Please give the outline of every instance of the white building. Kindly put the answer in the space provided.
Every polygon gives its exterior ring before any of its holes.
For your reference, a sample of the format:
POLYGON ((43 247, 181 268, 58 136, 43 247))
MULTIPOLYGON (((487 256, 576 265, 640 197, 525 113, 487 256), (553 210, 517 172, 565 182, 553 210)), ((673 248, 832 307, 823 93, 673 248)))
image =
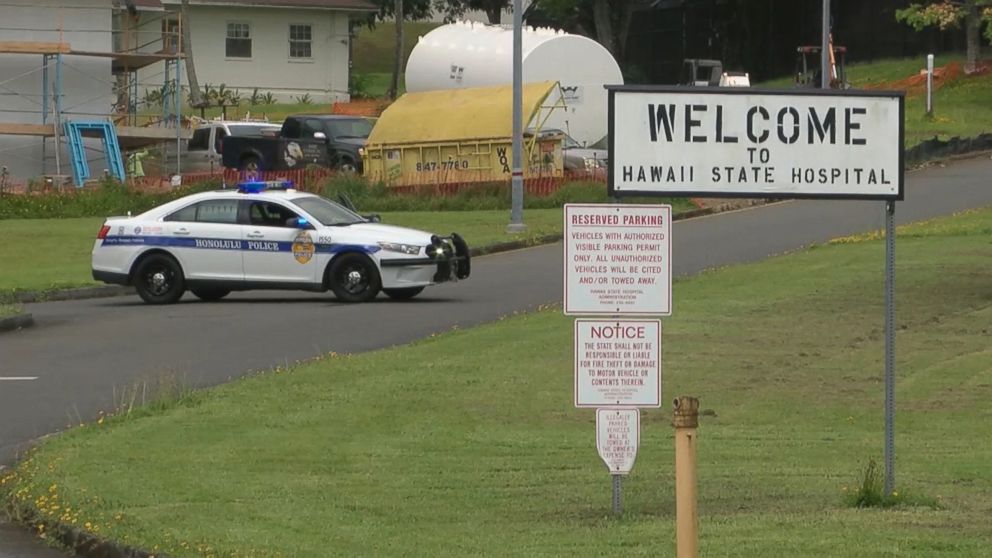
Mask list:
MULTIPOLYGON (((39 130, 45 119, 49 125, 55 122, 53 96, 56 85, 55 61, 49 60, 49 86, 47 94, 43 94, 44 55, 37 51, 37 43, 64 43, 76 51, 109 53, 112 49, 113 0, 4 0, 0 5, 0 166, 6 166, 10 176, 21 178, 37 177, 43 174, 55 174, 55 145, 52 139, 43 140, 39 130), (46 106, 48 117, 43 118, 46 106)), ((61 108, 74 119, 93 119, 106 118, 113 106, 111 59, 104 57, 64 54, 61 75, 61 108)), ((63 149, 58 155, 62 174, 70 174, 66 153, 63 149)))
MULTIPOLYGON (((191 33, 191 47, 199 85, 224 86, 247 98, 256 88, 260 93, 271 92, 280 102, 292 102, 306 95, 315 103, 348 101, 350 46, 349 21, 375 10, 375 6, 366 0, 191 0, 188 25, 191 33)), ((144 18, 162 18, 150 11, 178 11, 181 0, 128 0, 144 18)), ((163 87, 160 70, 148 69, 139 73, 139 82, 142 89, 163 87)), ((172 20, 162 25, 167 48, 178 24, 172 20)), ((162 40, 142 47, 146 51, 162 50, 162 40)))

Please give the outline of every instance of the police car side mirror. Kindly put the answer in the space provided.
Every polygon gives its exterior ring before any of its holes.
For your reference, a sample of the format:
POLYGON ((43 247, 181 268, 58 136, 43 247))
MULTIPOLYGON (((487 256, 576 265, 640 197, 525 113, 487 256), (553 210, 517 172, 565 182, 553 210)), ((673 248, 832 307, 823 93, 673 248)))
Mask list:
POLYGON ((312 135, 314 139, 322 140, 326 140, 327 138, 326 134, 322 132, 316 132, 312 135))
POLYGON ((381 222, 381 216, 378 214, 372 214, 368 215, 364 215, 363 217, 370 222, 377 223, 381 222))

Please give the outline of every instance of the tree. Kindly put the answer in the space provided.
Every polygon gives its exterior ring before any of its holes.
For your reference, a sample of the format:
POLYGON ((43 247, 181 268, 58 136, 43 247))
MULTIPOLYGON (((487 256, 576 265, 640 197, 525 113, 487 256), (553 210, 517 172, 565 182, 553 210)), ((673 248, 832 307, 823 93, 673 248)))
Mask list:
POLYGON ((189 9, 189 0, 182 0, 180 10, 181 32, 181 49, 185 56, 185 62, 187 73, 187 79, 189 84, 191 104, 195 107, 201 105, 202 99, 195 68, 194 59, 191 43, 191 39, 189 9))
MULTIPOLYGON (((992 0, 944 0, 923 5, 914 3, 907 8, 896 11, 896 19, 906 23, 918 31, 927 27, 936 26, 942 30, 960 27, 964 23, 966 38, 966 56, 965 73, 971 73, 977 70, 980 47, 980 29, 983 22, 992 22, 992 0)), ((985 37, 992 43, 992 23, 986 26, 985 37)))
POLYGON ((389 91, 387 94, 390 99, 395 100, 399 95, 399 75, 402 71, 404 50, 403 15, 403 0, 395 0, 394 14, 395 20, 395 34, 394 57, 394 62, 389 91))
POLYGON ((497 25, 501 23, 501 19, 502 11, 511 7, 511 0, 438 0, 436 4, 436 8, 450 19, 454 17, 461 16, 465 11, 472 10, 479 10, 485 13, 490 24, 497 25))
POLYGON ((551 19, 564 23, 577 32, 591 36, 606 48, 622 66, 629 32, 634 13, 641 3, 637 0, 535 0, 534 4, 551 19))
POLYGON ((394 100, 399 94, 399 77, 403 69, 404 40, 403 35, 403 21, 409 19, 424 19, 432 15, 432 0, 374 0, 379 10, 369 15, 367 22, 369 28, 374 27, 377 22, 392 18, 396 21, 396 36, 394 52, 394 62, 389 91, 387 95, 394 100))

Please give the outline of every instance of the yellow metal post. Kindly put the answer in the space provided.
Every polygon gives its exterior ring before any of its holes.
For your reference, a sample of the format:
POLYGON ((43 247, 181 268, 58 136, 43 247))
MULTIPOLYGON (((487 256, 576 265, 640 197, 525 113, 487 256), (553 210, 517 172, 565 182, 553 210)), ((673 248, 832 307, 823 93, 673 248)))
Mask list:
POLYGON ((698 553, 697 471, 696 466, 696 442, 698 422, 698 399, 690 397, 680 397, 674 401, 676 489, 676 538, 678 558, 696 558, 698 553))

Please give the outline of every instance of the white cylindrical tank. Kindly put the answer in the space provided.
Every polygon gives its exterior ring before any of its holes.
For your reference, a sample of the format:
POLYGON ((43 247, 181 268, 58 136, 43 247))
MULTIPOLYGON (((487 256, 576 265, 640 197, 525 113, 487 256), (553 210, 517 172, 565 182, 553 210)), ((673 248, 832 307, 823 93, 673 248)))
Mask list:
MULTIPOLYGON (((557 109, 543 127, 562 129, 579 142, 591 145, 607 135, 607 93, 603 85, 623 83, 622 73, 612 55, 600 44, 588 38, 548 28, 524 28, 522 36, 522 73, 524 82, 553 80, 560 82, 567 110, 557 109)), ((482 87, 512 83, 512 29, 469 22, 460 22, 441 26, 421 37, 411 53, 406 65, 405 81, 407 91, 414 92, 459 88, 482 87)), ((443 107, 439 107, 439 117, 443 117, 443 107)), ((548 98, 549 103, 558 100, 548 98)))

